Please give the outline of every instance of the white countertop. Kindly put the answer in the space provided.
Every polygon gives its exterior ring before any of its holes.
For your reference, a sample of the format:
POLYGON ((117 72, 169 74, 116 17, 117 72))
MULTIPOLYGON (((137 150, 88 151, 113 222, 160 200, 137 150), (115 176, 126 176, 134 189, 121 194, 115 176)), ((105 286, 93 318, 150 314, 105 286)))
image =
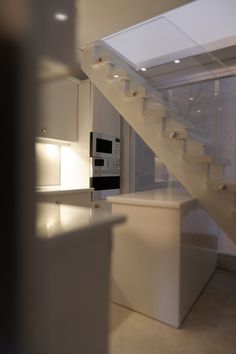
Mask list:
POLYGON ((36 233, 38 237, 45 238, 50 238, 59 236, 63 236, 71 233, 75 231, 81 232, 82 231, 101 226, 107 226, 116 224, 125 221, 125 215, 113 215, 110 213, 101 211, 96 209, 74 206, 64 205, 62 204, 58 205, 50 203, 40 203, 40 202, 36 204, 36 233))
POLYGON ((91 188, 86 188, 72 187, 57 185, 53 186, 37 186, 36 189, 36 193, 50 194, 54 194, 57 193, 62 194, 67 193, 65 194, 72 193, 78 193, 91 192, 95 189, 91 188))
POLYGON ((136 205, 152 207, 171 208, 177 209, 187 205, 193 204, 195 201, 195 199, 183 189, 179 188, 162 188, 160 189, 150 190, 139 192, 133 193, 123 194, 116 196, 111 196, 107 197, 108 202, 116 204, 121 204, 136 205))

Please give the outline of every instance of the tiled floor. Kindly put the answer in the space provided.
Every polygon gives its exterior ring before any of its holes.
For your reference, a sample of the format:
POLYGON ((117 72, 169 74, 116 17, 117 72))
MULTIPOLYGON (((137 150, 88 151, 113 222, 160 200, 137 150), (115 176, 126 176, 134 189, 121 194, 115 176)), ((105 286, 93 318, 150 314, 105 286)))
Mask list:
POLYGON ((112 304, 111 319, 110 350, 110 354, 236 354, 236 273, 218 269, 213 276, 182 325, 181 329, 176 329, 118 305, 112 304))

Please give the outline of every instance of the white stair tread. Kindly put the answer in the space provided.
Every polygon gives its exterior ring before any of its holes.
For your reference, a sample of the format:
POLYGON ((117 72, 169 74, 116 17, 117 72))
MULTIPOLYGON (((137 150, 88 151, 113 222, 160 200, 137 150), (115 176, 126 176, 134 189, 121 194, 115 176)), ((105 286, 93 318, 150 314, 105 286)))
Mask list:
POLYGON ((196 134, 187 128, 186 128, 182 130, 171 130, 165 133, 166 137, 173 138, 179 140, 186 140, 188 139, 193 140, 206 146, 211 146, 212 144, 212 142, 208 139, 202 137, 196 134))
POLYGON ((234 192, 236 192, 236 181, 233 181, 221 180, 219 181, 212 181, 208 183, 209 187, 213 189, 214 190, 224 190, 234 192))
POLYGON ((112 64, 112 61, 110 59, 101 57, 102 58, 96 58, 98 59, 94 62, 93 67, 96 67, 94 68, 101 66, 109 64, 112 64))
POLYGON ((185 154, 184 157, 184 159, 190 162, 197 163, 214 163, 220 165, 227 165, 231 162, 225 159, 216 158, 209 154, 198 155, 194 154, 185 154))

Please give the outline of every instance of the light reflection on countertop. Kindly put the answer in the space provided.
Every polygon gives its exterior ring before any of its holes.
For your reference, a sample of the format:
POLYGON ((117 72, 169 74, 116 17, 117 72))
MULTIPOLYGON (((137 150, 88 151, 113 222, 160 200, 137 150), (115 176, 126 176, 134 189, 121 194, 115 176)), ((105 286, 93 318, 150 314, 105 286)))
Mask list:
POLYGON ((109 212, 105 212, 95 209, 61 204, 59 205, 51 203, 42 203, 40 202, 36 204, 36 236, 43 238, 50 238, 64 235, 75 231, 79 231, 103 225, 110 225, 120 223, 125 221, 125 216, 121 215, 113 215, 109 212))

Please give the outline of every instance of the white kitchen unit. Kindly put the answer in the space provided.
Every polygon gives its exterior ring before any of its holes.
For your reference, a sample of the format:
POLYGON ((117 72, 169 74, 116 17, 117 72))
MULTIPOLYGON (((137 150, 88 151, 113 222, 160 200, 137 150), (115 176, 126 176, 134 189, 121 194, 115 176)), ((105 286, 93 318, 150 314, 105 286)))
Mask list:
POLYGON ((117 145, 120 145, 120 140, 121 118, 119 113, 92 83, 90 80, 83 80, 80 85, 79 93, 80 97, 79 114, 79 124, 78 141, 83 147, 82 155, 85 151, 88 157, 88 165, 90 165, 89 177, 90 178, 90 187, 94 186, 94 192, 91 198, 95 201, 91 204, 96 208, 98 207, 104 210, 108 210, 109 206, 106 201, 106 196, 116 193, 119 188, 117 185, 120 175, 119 167, 113 168, 114 158, 116 163, 120 156, 115 157, 115 149, 117 153, 117 145), (113 140, 111 152, 105 153, 103 149, 110 140, 113 140), (97 144, 96 143, 96 136, 103 144, 100 151, 96 151, 97 144), (94 183, 94 176, 99 178, 95 181, 100 183, 98 188, 96 183, 94 183), (105 165, 95 166, 95 162, 100 162, 105 165), (103 159, 103 161, 94 161, 97 159, 103 159), (105 177, 111 177, 109 182, 105 177), (95 174, 95 169, 100 171, 95 174), (115 185, 113 184, 115 180, 115 185))
POLYGON ((103 211, 110 212, 111 212, 111 204, 106 201, 108 200, 97 200, 95 201, 91 201, 91 207, 95 209, 99 209, 103 211))
POLYGON ((110 267, 112 230, 113 226, 124 221, 125 216, 106 214, 92 209, 65 205, 57 205, 50 203, 37 203, 36 210, 37 239, 32 267, 36 268, 31 289, 33 302, 30 304, 33 323, 38 324, 28 328, 28 341, 33 354, 63 354, 67 353, 74 354, 108 354, 108 349, 110 293, 110 267))
POLYGON ((217 252, 217 234, 218 228, 206 213, 184 189, 178 188, 174 189, 160 189, 121 195, 107 198, 112 205, 112 214, 123 213, 128 218, 126 223, 115 228, 112 261, 112 300, 116 303, 127 307, 170 325, 178 328, 186 316, 216 268, 217 252))
POLYGON ((80 85, 80 105, 79 120, 85 120, 88 124, 86 127, 88 133, 93 132, 114 136, 120 137, 120 114, 102 94, 90 80, 83 80, 80 85))
POLYGON ((37 121, 36 136, 40 138, 46 138, 72 142, 77 141, 78 117, 79 79, 78 81, 68 78, 62 78, 49 81, 42 81, 39 85, 39 116, 37 121))
POLYGON ((91 194, 93 190, 92 188, 75 188, 59 186, 43 186, 36 188, 36 198, 38 202, 47 202, 57 204, 65 204, 77 206, 91 207, 91 194))

